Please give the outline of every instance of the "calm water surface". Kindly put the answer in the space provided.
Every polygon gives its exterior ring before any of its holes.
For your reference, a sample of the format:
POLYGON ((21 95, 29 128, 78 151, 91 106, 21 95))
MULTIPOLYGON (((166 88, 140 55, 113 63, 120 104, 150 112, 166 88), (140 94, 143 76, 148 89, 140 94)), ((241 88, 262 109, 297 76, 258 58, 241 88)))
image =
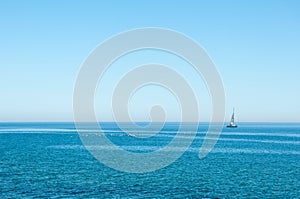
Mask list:
MULTIPOLYGON (((84 147, 72 123, 0 123, 0 198, 33 198, 37 197, 56 198, 182 198, 300 198, 300 124, 277 124, 249 123, 239 124, 239 129, 224 129, 220 139, 211 153, 205 158, 201 160, 197 156, 207 129, 207 124, 200 124, 196 138, 188 150, 175 162, 169 166, 151 173, 135 174, 120 172, 107 167, 95 159, 84 147)), ((140 142, 121 131, 115 124, 105 123, 103 127, 109 139, 126 150, 143 153, 153 151, 168 144, 176 134, 178 127, 177 123, 168 123, 161 132, 156 136, 140 142)), ((184 130, 188 131, 188 124, 184 130)), ((133 133, 135 129, 130 129, 133 133)))

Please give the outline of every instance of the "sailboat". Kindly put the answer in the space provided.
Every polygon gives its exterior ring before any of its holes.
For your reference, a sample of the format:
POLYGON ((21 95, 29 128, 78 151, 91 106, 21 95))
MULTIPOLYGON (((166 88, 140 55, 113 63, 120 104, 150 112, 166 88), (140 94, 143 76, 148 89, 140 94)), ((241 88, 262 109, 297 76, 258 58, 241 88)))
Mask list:
POLYGON ((227 124, 227 128, 235 128, 239 127, 235 124, 234 119, 234 110, 233 108, 233 112, 230 123, 229 124, 228 126, 227 124))

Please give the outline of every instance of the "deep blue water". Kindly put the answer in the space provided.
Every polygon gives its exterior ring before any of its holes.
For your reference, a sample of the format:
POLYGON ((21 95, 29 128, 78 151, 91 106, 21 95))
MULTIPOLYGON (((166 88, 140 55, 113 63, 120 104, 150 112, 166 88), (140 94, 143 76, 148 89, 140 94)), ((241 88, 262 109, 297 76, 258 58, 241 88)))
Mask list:
MULTIPOLYGON (((190 198, 300 198, 300 124, 246 123, 240 123, 238 129, 230 129, 224 128, 221 136, 212 152, 204 159, 198 159, 198 153, 207 129, 207 124, 200 124, 196 138, 188 150, 176 161, 169 166, 153 172, 139 174, 125 173, 107 167, 94 158, 84 147, 76 131, 73 123, 0 123, 0 198, 33 198, 37 197, 56 198, 190 198)), ((143 153, 153 151, 169 143, 176 134, 178 123, 168 123, 158 135, 141 142, 129 136, 120 130, 115 124, 107 123, 102 126, 108 138, 114 143, 129 151, 143 153)), ((189 124, 183 129, 188 132, 189 124)))

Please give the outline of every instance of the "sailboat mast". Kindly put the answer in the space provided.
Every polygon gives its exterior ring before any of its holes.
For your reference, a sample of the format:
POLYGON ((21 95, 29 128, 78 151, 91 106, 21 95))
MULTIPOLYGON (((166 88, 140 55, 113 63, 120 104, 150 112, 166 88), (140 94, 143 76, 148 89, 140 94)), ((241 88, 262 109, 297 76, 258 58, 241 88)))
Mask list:
POLYGON ((234 123, 234 107, 233 109, 233 113, 231 118, 231 122, 234 123))

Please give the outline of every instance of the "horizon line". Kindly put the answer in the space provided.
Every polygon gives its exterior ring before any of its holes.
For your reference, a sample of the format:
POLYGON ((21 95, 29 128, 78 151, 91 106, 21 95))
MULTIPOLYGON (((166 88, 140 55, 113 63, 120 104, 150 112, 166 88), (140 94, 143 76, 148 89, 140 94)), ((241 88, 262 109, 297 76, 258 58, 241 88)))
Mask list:
MULTIPOLYGON (((203 121, 190 121, 186 122, 176 121, 156 122, 142 121, 123 121, 119 122, 113 121, 97 121, 97 123, 221 123, 225 124, 229 123, 227 121, 223 122, 219 122, 203 121)), ((75 123, 93 123, 95 122, 84 121, 84 122, 66 121, 0 121, 0 125, 2 123, 75 123)), ((236 123, 299 123, 300 125, 300 121, 241 121, 239 122, 236 123)))

